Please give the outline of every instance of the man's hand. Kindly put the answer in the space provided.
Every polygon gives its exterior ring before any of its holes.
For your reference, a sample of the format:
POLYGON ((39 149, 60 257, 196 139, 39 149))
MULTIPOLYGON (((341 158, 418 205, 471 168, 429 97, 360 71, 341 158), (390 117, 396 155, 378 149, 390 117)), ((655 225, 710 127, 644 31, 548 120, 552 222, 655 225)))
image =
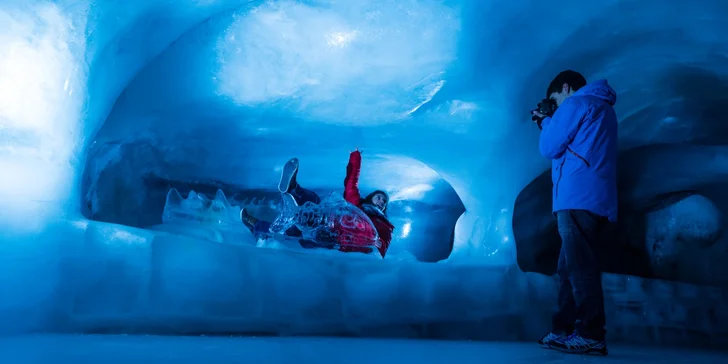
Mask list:
POLYGON ((533 110, 531 111, 532 117, 532 121, 540 128, 538 129, 542 129, 542 123, 544 119, 546 116, 542 114, 537 110, 533 110))
POLYGON ((535 119, 534 122, 537 122, 537 120, 541 120, 546 117, 546 116, 540 113, 536 110, 532 110, 531 112, 532 116, 536 117, 536 121, 535 119))
POLYGON ((363 152, 359 150, 358 147, 358 145, 355 150, 349 153, 359 152, 360 154, 363 152))

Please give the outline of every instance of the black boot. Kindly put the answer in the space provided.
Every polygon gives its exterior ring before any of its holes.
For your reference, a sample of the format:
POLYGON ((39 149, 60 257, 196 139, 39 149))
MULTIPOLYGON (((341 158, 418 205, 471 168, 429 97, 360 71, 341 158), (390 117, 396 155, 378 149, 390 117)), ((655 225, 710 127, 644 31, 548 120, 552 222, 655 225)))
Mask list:
POLYGON ((241 212, 240 217, 241 215, 241 220, 246 227, 252 232, 250 233, 254 233, 254 229, 257 222, 258 221, 255 217, 248 213, 246 209, 242 209, 241 212))
POLYGON ((280 193, 289 193, 296 185, 296 179, 297 173, 299 166, 299 162, 297 158, 292 158, 284 165, 281 176, 278 188, 280 193))

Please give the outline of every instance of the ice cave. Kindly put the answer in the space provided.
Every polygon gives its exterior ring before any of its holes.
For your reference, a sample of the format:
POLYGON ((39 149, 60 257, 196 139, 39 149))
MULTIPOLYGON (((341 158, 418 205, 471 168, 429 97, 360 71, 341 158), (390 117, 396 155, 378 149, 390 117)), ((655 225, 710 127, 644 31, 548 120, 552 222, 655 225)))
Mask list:
POLYGON ((504 1, 470 0, 0 0, 0 339, 0 363, 153 362, 380 363, 423 362, 582 362, 580 358, 538 348, 534 342, 548 329, 556 303, 556 264, 561 244, 551 209, 550 163, 538 153, 539 132, 529 114, 553 76, 564 69, 579 70, 588 80, 607 79, 619 95, 619 223, 604 237, 610 241, 602 263, 610 351, 624 362, 722 362, 728 355, 728 236, 721 230, 728 222, 728 126, 724 126, 728 95, 728 2, 717 0, 504 1), (294 156, 300 161, 299 183, 321 195, 342 190, 349 151, 362 150, 361 193, 381 189, 390 194, 389 217, 395 228, 387 257, 302 248, 283 239, 257 239, 240 223, 241 208, 273 219, 282 203, 276 188, 283 164, 294 156))

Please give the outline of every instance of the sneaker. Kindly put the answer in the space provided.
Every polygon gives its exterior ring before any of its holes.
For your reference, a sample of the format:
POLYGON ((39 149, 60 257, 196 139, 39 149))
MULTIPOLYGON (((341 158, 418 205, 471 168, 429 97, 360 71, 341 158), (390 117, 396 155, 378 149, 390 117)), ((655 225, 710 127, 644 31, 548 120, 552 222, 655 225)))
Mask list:
POLYGON ((568 336, 566 333, 550 332, 549 333, 545 335, 545 336, 538 340, 539 346, 540 345, 546 348, 550 348, 551 343, 552 343, 560 339, 564 339, 568 336))
POLYGON ((583 337, 577 334, 573 334, 566 337, 552 342, 549 347, 562 352, 568 353, 592 355, 599 355, 604 356, 609 355, 605 340, 594 340, 583 337))
POLYGON ((296 181, 296 177, 299 165, 299 162, 297 158, 292 158, 285 164, 283 168, 278 188, 280 193, 286 193, 290 192, 293 187, 295 187, 296 181))
POLYGON ((253 216, 247 212, 247 211, 244 207, 241 211, 240 216, 241 220, 246 227, 252 232, 250 233, 254 233, 254 229, 256 222, 257 224, 257 219, 253 216))

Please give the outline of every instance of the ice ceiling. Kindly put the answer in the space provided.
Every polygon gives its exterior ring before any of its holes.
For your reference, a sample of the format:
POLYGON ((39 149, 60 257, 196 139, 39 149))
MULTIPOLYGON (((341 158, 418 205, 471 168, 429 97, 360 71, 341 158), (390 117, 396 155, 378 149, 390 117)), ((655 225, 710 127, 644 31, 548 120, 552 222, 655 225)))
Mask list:
MULTIPOLYGON (((664 143, 722 144, 728 134, 721 105, 728 96, 727 23, 728 4, 721 1, 675 2, 668 7, 659 1, 426 1, 226 1, 204 0, 170 1, 3 1, 0 5, 0 190, 2 223, 14 231, 36 231, 61 216, 79 216, 85 196, 81 188, 84 171, 92 181, 114 155, 109 146, 152 145, 159 164, 134 163, 129 171, 154 171, 172 180, 223 181, 251 189, 274 185, 278 169, 291 155, 302 159, 302 179, 315 188, 340 188, 347 152, 357 147, 365 150, 363 189, 386 188, 402 198, 422 199, 429 186, 442 177, 456 192, 467 210, 456 225, 453 258, 469 257, 485 262, 513 261, 515 255, 511 227, 515 197, 532 181, 548 169, 548 162, 537 154, 538 129, 529 121, 528 109, 543 96, 544 88, 557 71, 569 68, 581 71, 588 79, 607 78, 619 94, 621 149, 664 143)), ((727 176, 724 172, 704 171, 698 178, 714 184, 727 176)), ((685 164, 699 163, 707 158, 699 152, 685 164)), ((723 158, 724 149, 711 150, 708 158, 723 158)))

